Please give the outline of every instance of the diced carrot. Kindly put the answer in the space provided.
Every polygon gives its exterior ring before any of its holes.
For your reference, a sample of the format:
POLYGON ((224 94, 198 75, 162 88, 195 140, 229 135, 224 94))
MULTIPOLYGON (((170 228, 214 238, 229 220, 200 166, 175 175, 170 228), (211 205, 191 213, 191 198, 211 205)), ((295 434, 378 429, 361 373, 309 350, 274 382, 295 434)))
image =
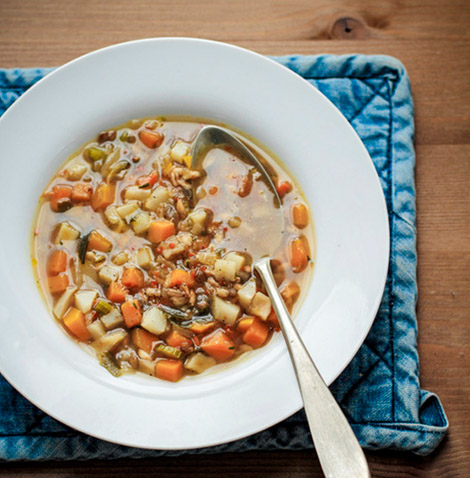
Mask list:
POLYGON ((280 293, 285 303, 286 307, 290 310, 297 299, 300 293, 300 288, 296 281, 292 281, 281 289, 280 293))
POLYGON ((192 345, 192 341, 191 340, 180 333, 174 330, 173 330, 167 335, 168 336, 164 339, 166 343, 172 347, 181 348, 183 349, 188 347, 192 345))
POLYGON ((117 303, 121 303, 125 302, 127 293, 127 290, 120 283, 116 282, 112 282, 109 286, 107 292, 107 298, 111 301, 117 303))
POLYGON ((91 198, 93 190, 91 185, 86 183, 76 183, 73 187, 71 196, 72 202, 77 203, 88 203, 91 198))
POLYGON ((166 359, 162 359, 157 362, 155 366, 155 374, 158 378, 172 382, 176 382, 180 380, 183 375, 183 363, 178 360, 166 359))
POLYGON ((300 272, 304 270, 307 266, 309 258, 308 255, 308 251, 304 242, 301 238, 297 238, 290 242, 290 261, 294 272, 300 272))
POLYGON ((164 135, 158 132, 153 132, 145 130, 143 130, 139 132, 139 137, 143 144, 149 148, 154 149, 158 147, 162 144, 164 137, 164 135))
POLYGON ((47 266, 47 270, 49 275, 54 276, 62 272, 65 272, 67 268, 67 261, 68 257, 66 252, 63 250, 54 250, 49 257, 47 266))
POLYGON ((132 340, 135 345, 139 348, 150 354, 152 351, 154 343, 159 341, 159 337, 153 334, 142 328, 136 328, 132 330, 132 340))
POLYGON ((166 220, 158 220, 150 224, 149 233, 149 240, 154 243, 158 243, 166 239, 171 236, 175 234, 175 228, 173 222, 166 220))
POLYGON ((192 340, 195 346, 198 347, 199 347, 201 343, 201 339, 200 339, 199 335, 194 335, 192 338, 192 340))
POLYGON ((190 327, 190 329, 193 333, 198 334, 202 334, 208 331, 212 328, 214 327, 215 323, 213 320, 212 322, 204 323, 200 323, 194 322, 190 327))
POLYGON ((267 316, 267 321, 271 323, 272 325, 277 331, 280 330, 280 324, 278 320, 277 316, 273 309, 272 309, 268 317, 267 316))
POLYGON ((257 318, 254 318, 253 322, 243 336, 243 341, 249 345, 255 348, 259 347, 264 344, 269 334, 269 328, 264 322, 257 318))
POLYGON ((279 183, 277 187, 276 187, 279 197, 282 198, 293 189, 292 185, 290 182, 286 181, 281 181, 283 182, 279 183))
POLYGON ((62 212, 66 210, 72 206, 70 198, 72 194, 72 187, 68 185, 57 185, 52 188, 52 192, 47 195, 50 199, 50 206, 53 211, 58 212, 62 212))
POLYGON ((145 282, 144 274, 141 270, 136 267, 132 267, 128 268, 124 268, 123 274, 121 280, 122 284, 130 289, 140 289, 144 286, 145 282))
POLYGON ((64 292, 69 285, 69 277, 65 274, 62 274, 58 275, 49 277, 49 289, 51 294, 60 294, 64 292))
POLYGON ((194 280, 190 273, 186 271, 179 269, 174 269, 170 274, 167 283, 168 287, 178 286, 185 283, 188 287, 192 287, 194 284, 194 280))
POLYGON ((91 204, 92 208, 96 211, 102 210, 113 203, 115 195, 115 186, 105 183, 100 183, 97 187, 93 193, 91 200, 91 204))
POLYGON ((298 228, 301 229, 305 228, 308 225, 309 221, 308 213, 307 209, 305 205, 301 203, 296 203, 292 208, 292 216, 294 225, 298 228))
POLYGON ((136 185, 143 189, 150 188, 158 181, 158 173, 155 171, 153 171, 149 174, 144 176, 140 176, 136 181, 136 185))
POLYGON ((112 247, 112 243, 106 238, 97 231, 95 229, 90 233, 88 245, 88 250, 95 250, 103 252, 107 252, 111 251, 112 247))
POLYGON ((64 324, 70 332, 82 341, 87 341, 91 339, 91 336, 86 326, 86 322, 84 314, 78 309, 72 306, 63 319, 64 324))
POLYGON ((201 347, 206 353, 214 358, 218 361, 222 361, 226 360, 230 358, 234 355, 235 351, 235 347, 233 342, 227 335, 227 334, 220 330, 219 330, 208 336, 204 337, 202 342, 201 347))
POLYGON ((237 327, 237 331, 241 333, 245 333, 252 324, 254 319, 254 317, 249 316, 245 316, 238 322, 237 327))
POLYGON ((128 328, 131 328, 135 326, 140 324, 142 320, 142 310, 139 300, 134 299, 124 302, 121 306, 121 312, 123 316, 125 323, 128 328))

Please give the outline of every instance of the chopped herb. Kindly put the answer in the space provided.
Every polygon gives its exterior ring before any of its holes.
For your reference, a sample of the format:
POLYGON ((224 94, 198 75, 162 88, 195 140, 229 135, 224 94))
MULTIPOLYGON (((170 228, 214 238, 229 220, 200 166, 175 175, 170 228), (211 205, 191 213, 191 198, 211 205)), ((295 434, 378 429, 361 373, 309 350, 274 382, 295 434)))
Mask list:
POLYGON ((143 184, 137 187, 141 188, 139 189, 144 189, 150 186, 150 182, 149 184, 148 182, 143 184))
POLYGON ((236 348, 233 346, 227 348, 230 350, 234 350, 236 348))
POLYGON ((84 264, 85 262, 85 258, 91 233, 88 233, 88 234, 82 237, 79 242, 78 247, 78 256, 81 263, 84 264))

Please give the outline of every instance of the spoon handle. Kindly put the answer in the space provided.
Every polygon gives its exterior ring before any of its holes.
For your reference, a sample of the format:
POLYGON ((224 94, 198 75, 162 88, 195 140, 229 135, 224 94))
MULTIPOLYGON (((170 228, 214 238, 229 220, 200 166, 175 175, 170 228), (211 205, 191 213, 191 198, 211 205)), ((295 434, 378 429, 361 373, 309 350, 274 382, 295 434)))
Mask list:
POLYGON ((270 296, 274 310, 278 318, 296 374, 303 401, 306 414, 314 444, 323 472, 327 478, 370 478, 370 473, 365 456, 348 422, 330 391, 320 375, 297 331, 279 292, 273 276, 270 264, 270 258, 266 257, 255 262, 254 267, 262 279, 270 296))

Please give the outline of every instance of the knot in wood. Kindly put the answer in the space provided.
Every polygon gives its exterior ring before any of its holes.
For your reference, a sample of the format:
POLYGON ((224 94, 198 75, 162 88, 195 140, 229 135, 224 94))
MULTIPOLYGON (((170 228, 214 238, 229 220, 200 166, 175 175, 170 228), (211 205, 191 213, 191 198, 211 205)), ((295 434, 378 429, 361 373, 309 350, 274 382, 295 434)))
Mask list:
POLYGON ((361 19, 350 17, 344 17, 336 20, 333 25, 330 31, 331 38, 336 39, 349 39, 356 40, 365 39, 369 37, 369 32, 367 26, 363 20, 361 19))

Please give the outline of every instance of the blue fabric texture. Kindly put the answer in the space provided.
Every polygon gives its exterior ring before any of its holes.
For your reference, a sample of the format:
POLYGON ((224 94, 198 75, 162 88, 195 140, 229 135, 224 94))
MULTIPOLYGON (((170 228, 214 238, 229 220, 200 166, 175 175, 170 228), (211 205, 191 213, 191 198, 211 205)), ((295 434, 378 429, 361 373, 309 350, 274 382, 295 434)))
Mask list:
MULTIPOLYGON (((388 276, 381 306, 370 332, 354 359, 331 387, 362 445, 367 449, 385 449, 408 450, 420 455, 430 454, 447 433, 448 423, 442 406, 436 394, 420 390, 418 372, 416 301, 417 295, 416 270, 416 239, 413 136, 414 132, 413 109, 409 80, 403 65, 394 58, 382 56, 279 56, 274 59, 297 73, 327 96, 342 112, 360 136, 371 156, 383 187, 388 209, 391 234, 391 252, 388 276)), ((51 460, 160 456, 187 453, 212 453, 267 449, 303 449, 313 447, 303 411, 297 413, 280 424, 245 439, 214 447, 188 451, 155 451, 124 447, 95 439, 70 429, 42 412, 20 395, 0 375, 0 460, 51 460)), ((51 69, 0 70, 0 115, 23 93, 51 69)))

